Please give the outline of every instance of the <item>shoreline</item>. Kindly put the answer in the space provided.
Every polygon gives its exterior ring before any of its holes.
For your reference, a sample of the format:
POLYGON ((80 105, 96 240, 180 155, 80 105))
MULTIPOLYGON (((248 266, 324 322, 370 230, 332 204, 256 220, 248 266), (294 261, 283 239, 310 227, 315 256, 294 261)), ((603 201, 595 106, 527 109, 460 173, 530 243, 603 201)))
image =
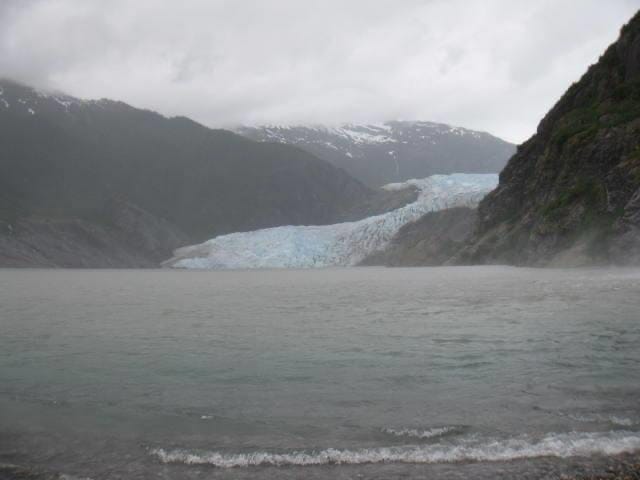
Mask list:
MULTIPOLYGON (((540 477, 526 477, 531 478, 566 480, 640 480, 640 451, 635 452, 603 457, 603 461, 595 465, 584 465, 581 472, 573 473, 559 473, 554 477, 541 473, 540 477)), ((85 477, 50 471, 37 467, 31 467, 9 463, 0 463, 0 480, 92 480, 91 477, 85 477)))

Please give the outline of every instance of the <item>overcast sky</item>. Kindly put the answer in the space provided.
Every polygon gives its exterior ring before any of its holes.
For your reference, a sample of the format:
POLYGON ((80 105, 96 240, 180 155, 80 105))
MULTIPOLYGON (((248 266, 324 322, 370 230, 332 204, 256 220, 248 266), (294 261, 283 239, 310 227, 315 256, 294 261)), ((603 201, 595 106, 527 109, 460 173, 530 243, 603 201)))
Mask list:
POLYGON ((439 121, 489 132, 518 143, 532 135, 540 118, 616 37, 620 28, 640 6, 639 0, 143 0, 0 0, 0 75, 87 98, 113 98, 169 115, 186 115, 212 127, 242 124, 374 122, 392 119, 439 121))

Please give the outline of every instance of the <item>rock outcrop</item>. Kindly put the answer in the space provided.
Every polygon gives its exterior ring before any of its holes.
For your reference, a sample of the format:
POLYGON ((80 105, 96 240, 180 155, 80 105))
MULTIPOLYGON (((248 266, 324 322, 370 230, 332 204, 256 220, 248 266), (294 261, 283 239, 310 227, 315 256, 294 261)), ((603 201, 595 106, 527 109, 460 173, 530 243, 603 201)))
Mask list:
POLYGON ((364 259, 359 265, 366 266, 433 266, 445 264, 464 244, 472 232, 476 217, 476 209, 464 207, 459 207, 427 213, 418 220, 403 226, 384 250, 373 253, 364 259))
POLYGON ((591 66, 581 79, 570 88, 539 124, 536 134, 520 146, 501 174, 498 187, 481 202, 478 211, 478 220, 472 240, 457 256, 457 263, 501 263, 543 266, 573 266, 611 263, 623 265, 640 263, 640 14, 636 14, 622 30, 618 41, 609 47, 596 64, 591 66))
POLYGON ((21 218, 12 223, 0 222, 0 266, 5 267, 96 268, 144 268, 157 267, 164 258, 174 249, 188 242, 190 237, 170 223, 155 216, 121 199, 112 199, 105 211, 105 216, 100 222, 78 217, 51 217, 33 216, 21 218))

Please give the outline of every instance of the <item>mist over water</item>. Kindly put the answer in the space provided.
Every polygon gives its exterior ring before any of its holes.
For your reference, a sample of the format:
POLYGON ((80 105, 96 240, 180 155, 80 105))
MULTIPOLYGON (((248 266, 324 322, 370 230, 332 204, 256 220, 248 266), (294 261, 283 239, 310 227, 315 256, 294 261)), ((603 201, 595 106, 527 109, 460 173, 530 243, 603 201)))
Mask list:
POLYGON ((640 270, 622 269, 561 270, 494 267, 396 269, 370 268, 306 270, 227 271, 44 271, 0 270, 0 462, 43 467, 81 477, 102 478, 263 478, 395 478, 404 476, 506 478, 525 471, 531 475, 580 470, 608 455, 640 449, 640 322, 640 270))

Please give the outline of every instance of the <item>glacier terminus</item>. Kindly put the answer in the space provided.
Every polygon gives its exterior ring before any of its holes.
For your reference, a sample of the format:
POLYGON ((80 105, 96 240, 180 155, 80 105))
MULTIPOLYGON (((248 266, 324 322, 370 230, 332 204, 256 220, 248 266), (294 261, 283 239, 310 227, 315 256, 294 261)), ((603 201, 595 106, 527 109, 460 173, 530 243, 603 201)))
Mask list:
POLYGON ((431 176, 423 179, 414 179, 399 183, 388 184, 383 187, 388 190, 399 190, 412 187, 418 190, 418 197, 414 202, 392 211, 360 220, 330 225, 308 226, 285 226, 221 235, 200 244, 177 249, 172 258, 164 262, 164 266, 175 268, 198 269, 309 268, 356 265, 368 255, 384 248, 403 225, 417 220, 426 213, 457 207, 475 207, 482 198, 497 186, 498 174, 452 174, 431 176))

